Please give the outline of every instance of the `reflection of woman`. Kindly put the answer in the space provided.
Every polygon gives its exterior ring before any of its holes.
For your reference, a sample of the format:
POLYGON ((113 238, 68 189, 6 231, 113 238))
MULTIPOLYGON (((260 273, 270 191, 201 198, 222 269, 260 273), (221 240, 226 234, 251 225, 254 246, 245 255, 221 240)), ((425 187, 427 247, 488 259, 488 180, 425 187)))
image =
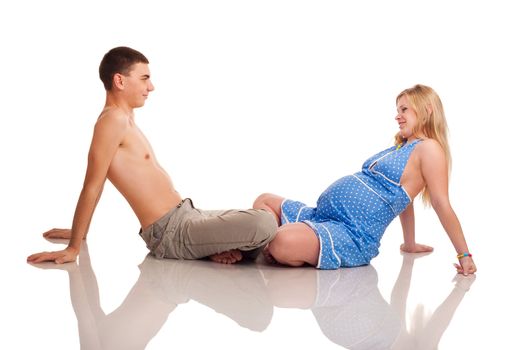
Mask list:
POLYGON ((320 328, 327 338, 336 343, 350 349, 389 349, 399 333, 401 324, 398 317, 383 298, 378 288, 378 280, 376 270, 369 265, 353 269, 348 269, 319 273, 319 282, 317 299, 312 311, 318 323, 320 328))
POLYGON ((455 312, 466 293, 475 280, 475 276, 464 277, 457 274, 454 280, 455 285, 446 299, 431 313, 424 309, 423 305, 419 304, 411 317, 408 325, 406 320, 407 308, 407 302, 411 281, 411 277, 414 260, 419 256, 412 254, 403 254, 403 263, 398 278, 392 290, 391 299, 391 306, 397 315, 401 318, 403 326, 400 333, 391 349, 408 350, 415 349, 419 350, 428 349, 437 349, 442 336, 453 318, 455 312))
POLYGON ((466 274, 474 273, 476 268, 468 249, 459 221, 450 204, 448 194, 448 178, 450 158, 445 117, 440 99, 432 88, 421 85, 417 85, 401 92, 396 99, 398 113, 396 117, 400 130, 396 137, 396 145, 373 156, 364 163, 362 171, 339 179, 322 193, 315 208, 308 207, 303 203, 268 194, 259 195, 254 204, 254 208, 271 210, 281 225, 274 240, 267 247, 267 256, 283 264, 294 266, 300 266, 306 263, 322 269, 332 269, 365 265, 378 254, 380 240, 387 227, 396 216, 400 215, 404 237, 401 249, 407 252, 428 252, 433 248, 415 242, 413 199, 421 193, 424 202, 432 205, 458 254, 459 264, 455 266, 459 272, 466 274))
MULTIPOLYGON (((390 304, 386 302, 378 287, 378 277, 373 265, 369 265, 350 269, 340 269, 328 271, 321 271, 313 269, 281 269, 274 267, 261 268, 274 306, 289 308, 311 309, 323 334, 334 343, 350 349, 435 349, 466 292, 474 280, 474 276, 456 276, 456 284, 450 294, 433 313, 428 316, 429 321, 424 324, 424 329, 408 330, 406 323, 406 307, 411 281, 414 261, 423 254, 403 254, 403 262, 395 286, 393 287, 390 304)), ((412 323, 419 321, 417 313, 408 321, 412 323)))
POLYGON ((321 271, 313 269, 281 269, 274 267, 261 268, 267 283, 268 292, 275 306, 283 308, 292 308, 311 309, 323 334, 331 341, 347 348, 356 349, 388 349, 395 340, 401 328, 400 320, 378 290, 378 278, 376 269, 371 265, 349 269, 341 269, 329 271, 321 271))

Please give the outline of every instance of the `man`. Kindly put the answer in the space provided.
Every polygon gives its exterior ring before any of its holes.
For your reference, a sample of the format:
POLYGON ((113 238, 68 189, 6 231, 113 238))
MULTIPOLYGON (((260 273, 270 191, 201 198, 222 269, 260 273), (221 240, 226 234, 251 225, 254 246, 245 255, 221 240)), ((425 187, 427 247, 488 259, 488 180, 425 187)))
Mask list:
POLYGON ((140 234, 153 254, 160 258, 193 259, 208 257, 215 262, 234 263, 242 258, 242 251, 251 252, 252 257, 274 237, 277 227, 274 217, 268 211, 252 209, 241 211, 234 210, 222 211, 202 211, 194 208, 191 199, 183 199, 175 189, 168 175, 159 165, 147 140, 135 123, 134 109, 143 106, 149 94, 155 89, 150 79, 149 62, 142 53, 127 47, 117 47, 107 52, 100 64, 99 73, 106 90, 106 100, 105 105, 96 123, 88 157, 88 164, 84 184, 77 205, 71 229, 53 229, 43 234, 47 238, 69 238, 69 244, 64 250, 34 254, 28 257, 27 261, 33 263, 52 261, 58 264, 75 261, 79 253, 81 243, 86 237, 94 211, 103 190, 104 184, 107 178, 127 200, 140 222, 141 227, 140 234))

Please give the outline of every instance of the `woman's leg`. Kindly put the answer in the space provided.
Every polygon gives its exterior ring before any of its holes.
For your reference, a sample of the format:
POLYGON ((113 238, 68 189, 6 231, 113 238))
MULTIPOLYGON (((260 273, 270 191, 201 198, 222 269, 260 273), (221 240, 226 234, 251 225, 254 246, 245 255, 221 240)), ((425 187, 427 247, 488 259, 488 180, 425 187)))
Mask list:
POLYGON ((313 266, 317 266, 319 256, 320 246, 319 239, 311 227, 304 223, 300 222, 296 223, 285 224, 278 228, 276 236, 268 245, 268 251, 275 260, 280 263, 291 266, 301 266, 306 263, 313 266))
POLYGON ((254 209, 264 209, 268 211, 273 214, 279 226, 281 223, 281 205, 284 200, 284 198, 273 194, 267 193, 262 194, 254 201, 253 206, 254 209))

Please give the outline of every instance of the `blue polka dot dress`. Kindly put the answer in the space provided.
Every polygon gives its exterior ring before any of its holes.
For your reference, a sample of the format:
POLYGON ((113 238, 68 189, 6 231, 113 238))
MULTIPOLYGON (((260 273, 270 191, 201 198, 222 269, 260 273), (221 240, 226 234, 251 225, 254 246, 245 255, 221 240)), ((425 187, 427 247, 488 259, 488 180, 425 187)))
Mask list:
POLYGON ((281 204, 281 224, 304 222, 314 230, 320 241, 320 252, 317 268, 324 269, 336 269, 340 267, 351 267, 369 264, 371 259, 377 256, 381 239, 387 227, 397 215, 404 211, 411 201, 410 197, 400 184, 400 179, 410 155, 414 148, 421 140, 416 140, 401 147, 392 147, 377 154, 365 161, 360 172, 341 178, 331 185, 322 193, 317 202, 317 208, 308 207, 303 203, 287 199, 281 204))

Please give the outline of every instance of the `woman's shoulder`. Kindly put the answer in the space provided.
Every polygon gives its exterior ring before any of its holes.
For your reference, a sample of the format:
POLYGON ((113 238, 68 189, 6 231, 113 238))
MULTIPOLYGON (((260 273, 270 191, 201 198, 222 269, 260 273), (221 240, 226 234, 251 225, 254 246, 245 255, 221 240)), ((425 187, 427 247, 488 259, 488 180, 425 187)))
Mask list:
POLYGON ((441 158, 445 156, 445 152, 440 144, 437 140, 429 138, 421 140, 418 145, 417 150, 421 157, 425 159, 432 159, 441 158))

